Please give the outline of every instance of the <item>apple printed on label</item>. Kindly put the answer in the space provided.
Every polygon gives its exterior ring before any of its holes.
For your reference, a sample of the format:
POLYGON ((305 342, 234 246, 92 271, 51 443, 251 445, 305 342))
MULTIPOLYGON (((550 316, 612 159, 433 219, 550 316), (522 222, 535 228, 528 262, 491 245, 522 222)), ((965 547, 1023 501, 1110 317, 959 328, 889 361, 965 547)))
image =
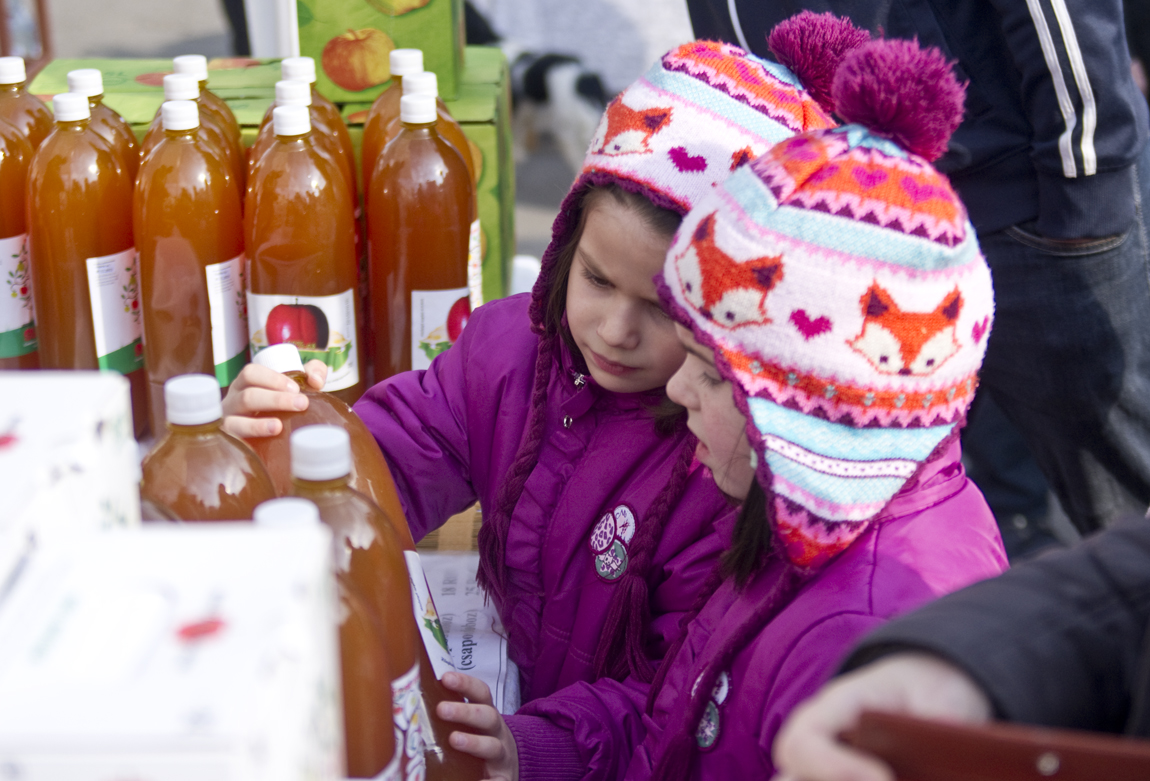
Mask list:
POLYGON ((452 346, 461 334, 471 314, 470 300, 468 296, 462 296, 452 304, 445 323, 432 329, 426 336, 420 339, 420 347, 429 360, 444 352, 452 346))

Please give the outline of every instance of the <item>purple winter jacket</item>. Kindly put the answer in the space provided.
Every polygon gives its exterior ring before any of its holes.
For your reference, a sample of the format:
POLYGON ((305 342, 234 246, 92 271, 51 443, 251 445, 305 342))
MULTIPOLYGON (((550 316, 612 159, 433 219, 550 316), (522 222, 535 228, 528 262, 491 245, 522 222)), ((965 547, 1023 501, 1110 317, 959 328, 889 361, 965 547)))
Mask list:
MULTIPOLYGON (((978 489, 967 479, 959 460, 961 448, 956 441, 943 455, 926 465, 915 485, 902 489, 864 534, 799 590, 792 600, 734 659, 707 709, 716 740, 708 749, 699 749, 685 778, 717 780, 770 777, 774 772, 770 751, 775 735, 790 711, 827 681, 857 640, 875 626, 933 599, 1006 570, 1007 562, 995 521, 978 489)), ((528 705, 507 720, 518 744, 520 779, 648 779, 663 749, 666 729, 677 722, 683 703, 679 694, 696 679, 710 656, 767 595, 783 571, 777 558, 752 578, 741 592, 729 580, 723 583, 687 630, 687 639, 671 666, 649 717, 644 711, 648 686, 604 679, 593 685, 579 684, 528 705)), ((727 520, 722 533, 729 538, 731 522, 727 520)))
MULTIPOLYGON (((601 389, 589 375, 580 375, 568 349, 559 348, 548 392, 545 436, 537 464, 512 515, 507 539, 508 595, 498 608, 509 635, 509 654, 519 667, 523 703, 577 682, 593 680, 593 660, 615 582, 599 576, 589 538, 601 517, 625 505, 640 524, 665 483, 687 434, 658 435, 647 407, 661 394, 618 394, 601 389)), ((383 449, 414 537, 416 541, 477 500, 489 511, 516 455, 528 421, 538 340, 528 320, 528 294, 492 301, 475 311, 456 344, 433 361, 430 369, 397 375, 371 388, 354 407, 383 449)), ((708 469, 694 468, 653 557, 649 580, 652 617, 646 650, 659 660, 677 636, 680 616, 690 609, 723 546, 715 524, 735 512, 716 487, 708 469)))

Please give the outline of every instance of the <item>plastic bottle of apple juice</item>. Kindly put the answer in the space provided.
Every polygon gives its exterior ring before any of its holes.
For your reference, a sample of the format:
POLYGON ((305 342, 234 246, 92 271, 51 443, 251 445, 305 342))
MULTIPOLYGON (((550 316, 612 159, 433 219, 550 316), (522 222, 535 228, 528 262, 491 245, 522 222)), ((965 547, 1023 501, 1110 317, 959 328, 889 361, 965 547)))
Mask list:
POLYGON ((109 144, 89 126, 89 104, 87 96, 65 93, 54 98, 56 127, 35 153, 29 173, 26 212, 41 368, 53 369, 107 369, 123 373, 130 381, 136 436, 141 436, 147 425, 145 376, 143 371, 142 316, 138 299, 138 269, 132 231, 132 180, 109 144))
MULTIPOLYGON (((238 190, 242 195, 246 174, 245 156, 241 145, 229 138, 225 128, 219 119, 204 108, 207 104, 194 76, 183 74, 168 74, 163 77, 164 101, 185 100, 195 101, 200 111, 200 123, 202 132, 220 152, 232 172, 238 190)), ((140 148, 141 160, 146 159, 153 149, 164 137, 161 111, 157 111, 152 123, 145 135, 140 148)))
MULTIPOLYGON (((409 567, 390 521, 372 501, 350 487, 351 449, 349 434, 338 426, 314 425, 296 429, 290 437, 293 495, 315 503, 322 519, 334 532, 336 570, 365 600, 378 617, 385 642, 392 692, 389 711, 394 717, 394 742, 402 751, 403 778, 422 777, 417 767, 424 762, 423 734, 427 731, 419 715, 419 634, 412 609, 409 567)), ((349 775, 373 778, 383 769, 376 763, 367 763, 362 748, 348 737, 349 775)), ((388 701, 378 704, 388 708, 388 701)))
POLYGON ((374 101, 364 122, 361 148, 362 168, 362 186, 366 193, 374 167, 380 153, 386 144, 383 138, 385 130, 393 120, 398 120, 400 111, 400 100, 403 94, 403 81, 407 76, 423 72, 423 54, 420 49, 394 49, 389 55, 391 83, 374 101))
POLYGON ((232 521, 249 519, 257 505, 275 497, 274 487, 266 470, 254 452, 241 440, 222 431, 222 408, 219 385, 215 377, 202 374, 189 374, 169 379, 164 386, 167 431, 142 462, 141 498, 184 521, 232 521))
POLYGON ((126 121, 115 111, 103 103, 103 85, 101 72, 97 69, 86 68, 68 72, 67 79, 69 92, 85 95, 89 98, 90 126, 109 143, 119 156, 134 181, 139 167, 139 146, 134 133, 126 121))
MULTIPOLYGON (((276 100, 274 106, 298 105, 308 107, 310 120, 312 124, 312 136, 317 148, 326 153, 332 161, 338 165, 346 180, 349 193, 355 199, 354 161, 349 162, 339 145, 338 136, 325 127, 322 114, 313 108, 311 86, 305 82, 280 80, 275 87, 276 100)), ((260 127, 255 140, 248 151, 247 168, 249 180, 254 169, 262 155, 275 143, 274 124, 268 120, 260 127)), ((352 206, 358 206, 358 200, 352 206)))
MULTIPOLYGON (((387 644, 387 634, 378 615, 350 577, 348 551, 352 549, 347 536, 334 529, 333 542, 339 603, 339 632, 346 766, 348 777, 399 780, 400 765, 392 711, 392 681, 387 644)), ((321 522, 319 511, 314 502, 298 497, 285 497, 264 502, 256 508, 253 519, 259 526, 275 528, 297 527, 321 522)))
POLYGON ((361 341, 359 336, 355 224, 350 193, 340 168, 319 148, 312 135, 308 109, 302 106, 278 106, 273 112, 276 140, 257 162, 246 198, 244 212, 246 254, 248 258, 248 323, 253 355, 271 344, 292 343, 298 348, 304 361, 316 358, 329 365, 328 381, 324 389, 350 405, 363 393, 361 341))
POLYGON ((217 119, 221 128, 235 144, 242 148, 241 134, 235 115, 225 101, 210 91, 208 87, 208 78, 207 59, 204 55, 192 54, 173 57, 173 69, 174 73, 193 76, 197 81, 200 91, 202 105, 201 110, 217 119))
POLYGON ((54 128, 54 121, 52 113, 39 98, 27 92, 25 64, 21 56, 0 57, 0 120, 5 121, 14 126, 23 134, 35 151, 54 128))
POLYGON ((291 494, 291 464, 289 443, 292 432, 306 426, 327 424, 339 426, 349 433, 352 451, 349 485, 369 498, 392 520, 396 533, 405 549, 414 549, 409 528, 388 466, 376 441, 361 419, 342 401, 331 394, 314 390, 307 382, 298 349, 289 342, 266 347, 256 354, 252 361, 285 375, 295 381, 309 403, 306 410, 294 412, 259 413, 258 417, 275 417, 283 423, 282 433, 271 437, 253 437, 246 440, 267 467, 280 496, 291 494))
POLYGON ((167 101, 161 107, 164 135, 143 163, 135 188, 133 226, 139 258, 149 402, 153 433, 164 431, 163 384, 172 377, 191 373, 214 374, 221 388, 226 388, 248 360, 248 343, 243 254, 243 230, 240 195, 229 166, 216 147, 199 134, 199 111, 194 101, 167 101))
POLYGON ((25 194, 28 170, 33 156, 32 146, 18 129, 6 122, 0 121, 0 197, 0 370, 31 369, 39 367, 26 229, 25 194))
POLYGON ((474 185, 460 154, 436 133, 437 112, 435 98, 429 95, 405 95, 401 100, 402 131, 387 145, 377 161, 366 196, 370 278, 369 317, 374 338, 375 380, 381 380, 401 371, 428 368, 432 359, 455 342, 472 307, 468 273, 469 254, 478 255, 477 241, 473 241, 474 185))
POLYGON ((314 58, 305 56, 286 58, 281 61, 281 79, 288 81, 302 81, 309 84, 312 94, 311 113, 319 119, 317 126, 321 124, 324 132, 333 133, 352 173, 351 184, 355 192, 355 161, 354 148, 346 125, 337 107, 316 88, 316 70, 314 58))

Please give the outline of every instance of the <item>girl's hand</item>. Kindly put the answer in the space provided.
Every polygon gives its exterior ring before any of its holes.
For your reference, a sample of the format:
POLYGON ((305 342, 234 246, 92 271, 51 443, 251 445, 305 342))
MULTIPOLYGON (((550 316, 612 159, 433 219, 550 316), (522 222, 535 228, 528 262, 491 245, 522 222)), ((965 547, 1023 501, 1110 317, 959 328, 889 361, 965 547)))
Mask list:
POLYGON ((494 708, 491 694, 487 685, 476 678, 457 672, 449 672, 444 675, 442 682, 447 688, 466 697, 470 703, 442 702, 438 705, 437 713, 441 719, 456 722, 468 727, 468 732, 453 731, 449 739, 454 748, 485 760, 487 778, 491 781, 518 781, 518 754, 515 740, 499 712, 494 708))
MULTIPOLYGON (((260 418, 253 417, 256 413, 302 411, 308 407, 308 400, 294 380, 267 367, 248 363, 230 387, 222 402, 224 414, 223 429, 228 433, 241 438, 274 436, 282 432, 282 422, 274 417, 260 418)), ((311 360, 304 367, 309 386, 320 391, 326 380, 327 366, 319 360, 311 360)))

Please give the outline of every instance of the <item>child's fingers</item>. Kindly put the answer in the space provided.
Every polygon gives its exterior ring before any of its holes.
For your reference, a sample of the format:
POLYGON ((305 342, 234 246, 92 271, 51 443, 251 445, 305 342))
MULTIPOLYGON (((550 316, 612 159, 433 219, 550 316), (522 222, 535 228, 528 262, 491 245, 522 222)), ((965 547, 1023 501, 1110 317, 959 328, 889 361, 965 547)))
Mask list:
POLYGON ((308 407, 308 396, 298 392, 298 385, 297 392, 293 393, 276 390, 270 390, 260 387, 249 387, 240 391, 236 396, 233 409, 225 410, 227 414, 249 415, 260 412, 282 412, 301 411, 308 407))
POLYGON ((488 761, 498 761, 503 759, 504 749, 503 745, 498 738, 487 736, 480 736, 456 731, 451 733, 450 738, 451 745, 457 749, 481 759, 488 761))
POLYGON ((456 692, 467 698, 469 702, 494 707, 493 699, 489 687, 482 681, 472 676, 456 672, 449 672, 444 675, 442 682, 449 690, 456 692))
POLYGON ((304 370, 308 380, 309 385, 316 390, 322 390, 326 382, 328 366, 318 359, 314 359, 304 364, 304 370))
POLYGON ((500 728, 502 724, 502 717, 492 706, 484 704, 469 704, 444 701, 437 706, 437 713, 440 718, 464 725, 487 734, 495 734, 500 728))
POLYGON ((253 363, 248 363, 241 371, 230 387, 240 392, 249 387, 260 387, 272 390, 280 390, 289 392, 299 392, 298 386, 295 381, 279 373, 268 367, 253 363))
POLYGON ((223 419, 222 429, 227 433, 240 438, 254 438, 274 436, 282 432, 283 424, 278 418, 255 418, 231 415, 223 419))

